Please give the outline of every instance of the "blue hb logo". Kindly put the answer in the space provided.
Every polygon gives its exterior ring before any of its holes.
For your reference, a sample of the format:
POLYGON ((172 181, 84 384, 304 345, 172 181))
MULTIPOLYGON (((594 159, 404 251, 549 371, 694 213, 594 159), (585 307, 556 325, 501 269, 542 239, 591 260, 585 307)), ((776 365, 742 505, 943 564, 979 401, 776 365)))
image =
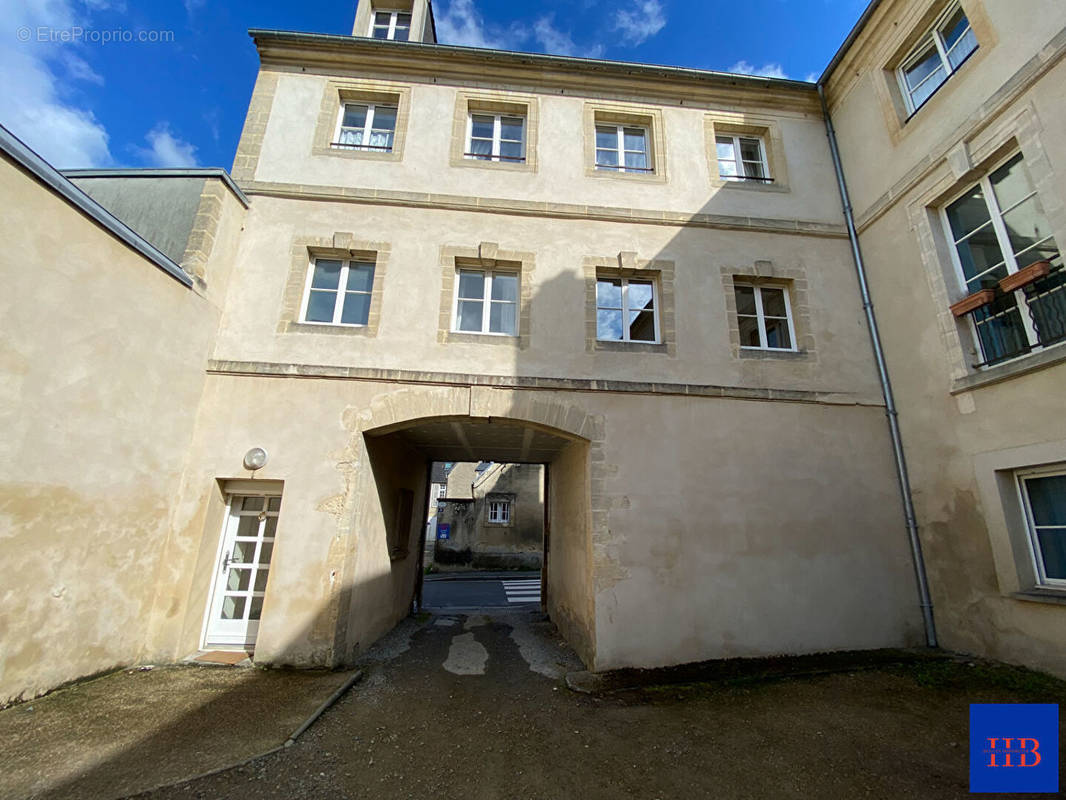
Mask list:
POLYGON ((1039 704, 971 704, 970 727, 970 792, 1019 793, 1023 792, 1058 793, 1058 706, 1039 704))

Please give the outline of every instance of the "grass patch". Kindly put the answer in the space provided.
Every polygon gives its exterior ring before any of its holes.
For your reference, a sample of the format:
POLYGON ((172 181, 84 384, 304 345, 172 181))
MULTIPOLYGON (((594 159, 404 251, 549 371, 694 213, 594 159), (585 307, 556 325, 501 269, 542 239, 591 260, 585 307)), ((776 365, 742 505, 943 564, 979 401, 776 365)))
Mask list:
POLYGON ((899 667, 895 672, 907 675, 924 688, 943 690, 965 690, 994 689, 1037 698, 1066 698, 1066 682, 1049 675, 1025 668, 990 662, 976 660, 967 662, 951 661, 937 661, 918 663, 899 667))

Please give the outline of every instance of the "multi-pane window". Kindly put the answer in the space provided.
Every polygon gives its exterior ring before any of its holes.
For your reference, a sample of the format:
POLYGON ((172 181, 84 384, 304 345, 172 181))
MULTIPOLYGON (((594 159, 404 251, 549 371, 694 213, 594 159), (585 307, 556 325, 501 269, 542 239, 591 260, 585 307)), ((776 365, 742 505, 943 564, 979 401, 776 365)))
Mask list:
POLYGON ((391 153, 393 149, 397 118, 397 107, 388 105, 347 103, 342 106, 336 137, 332 146, 342 148, 391 153))
POLYGON ((1066 467, 1060 465, 1050 470, 1026 472, 1018 475, 1039 583, 1059 587, 1066 587, 1066 467))
POLYGON ((471 159, 512 163, 524 163, 526 159, 524 138, 525 120, 521 116, 508 115, 472 114, 468 118, 467 145, 465 156, 471 159))
POLYGON ((914 112, 934 93, 977 47, 977 40, 967 18, 961 8, 956 4, 943 15, 935 26, 922 40, 915 50, 903 63, 898 72, 902 89, 909 111, 914 112))
POLYGON ((231 549, 225 557, 224 568, 227 572, 221 600, 220 620, 260 620, 278 522, 281 497, 236 496, 231 499, 230 511, 232 522, 236 525, 231 549))
POLYGON ((732 136, 716 136, 716 150, 719 174, 722 179, 733 181, 745 181, 772 182, 767 162, 764 144, 762 140, 756 137, 732 136))
POLYGON ((461 269, 459 273, 455 304, 454 331, 516 336, 518 309, 519 278, 517 273, 469 270, 461 269))
POLYGON ((609 125, 599 124, 595 126, 596 146, 596 169, 608 171, 646 173, 654 172, 649 163, 649 134, 647 128, 622 125, 609 125))
POLYGON ((371 26, 370 36, 377 39, 403 41, 408 41, 410 33, 411 19, 411 13, 399 11, 376 11, 373 15, 371 26))
POLYGON ((510 501, 500 500, 494 500, 489 502, 489 509, 488 522, 495 524, 508 524, 510 521, 510 501))
POLYGON ((438 484, 437 495, 438 499, 444 498, 446 496, 447 484, 438 484))
POLYGON ((596 293, 597 313, 597 339, 604 341, 648 342, 655 343, 659 341, 658 321, 655 284, 653 280, 601 277, 597 281, 596 293))
POLYGON ((795 350, 795 336, 793 328, 789 295, 786 288, 772 286, 735 284, 735 292, 741 347, 769 350, 795 350))
POLYGON ((318 258, 312 265, 308 278, 301 320, 308 323, 364 326, 368 323, 374 276, 374 264, 369 262, 347 261, 318 258))
POLYGON ((995 291, 994 301, 974 311, 972 317, 983 356, 982 366, 1026 353, 1036 348, 1066 339, 1066 273, 1062 268, 1062 259, 1022 156, 1018 154, 988 175, 945 209, 944 215, 953 245, 954 260, 968 295, 988 288, 995 291), (999 282, 1038 262, 1049 262, 1049 275, 1014 291, 1001 291, 999 282))

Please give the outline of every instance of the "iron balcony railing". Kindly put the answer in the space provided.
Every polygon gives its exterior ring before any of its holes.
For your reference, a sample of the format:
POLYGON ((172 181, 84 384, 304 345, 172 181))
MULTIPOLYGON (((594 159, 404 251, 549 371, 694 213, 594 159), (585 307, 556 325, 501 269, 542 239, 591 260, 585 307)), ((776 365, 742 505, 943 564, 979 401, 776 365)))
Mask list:
POLYGON ((391 153, 393 149, 392 144, 386 145, 379 145, 361 144, 341 142, 334 142, 330 145, 335 148, 374 151, 391 153))
POLYGON ((472 160, 499 161, 513 163, 526 163, 526 156, 520 156, 492 155, 491 154, 466 152, 464 156, 472 160))
POLYGON ((976 309, 971 313, 977 332, 984 360, 974 367, 986 367, 1027 354, 1037 349, 1066 341, 1066 271, 1061 262, 1046 276, 1022 288, 1025 301, 1024 309, 1018 306, 1016 292, 997 293, 992 302, 976 309), (1028 314, 1037 340, 1032 341, 1022 317, 1023 312, 1028 314))
POLYGON ((596 162, 596 169, 604 171, 652 173, 656 169, 652 167, 638 167, 614 164, 609 164, 596 162))
POLYGON ((756 182, 773 183, 775 178, 770 177, 739 175, 729 175, 727 176, 721 176, 723 179, 736 182, 752 181, 756 182))

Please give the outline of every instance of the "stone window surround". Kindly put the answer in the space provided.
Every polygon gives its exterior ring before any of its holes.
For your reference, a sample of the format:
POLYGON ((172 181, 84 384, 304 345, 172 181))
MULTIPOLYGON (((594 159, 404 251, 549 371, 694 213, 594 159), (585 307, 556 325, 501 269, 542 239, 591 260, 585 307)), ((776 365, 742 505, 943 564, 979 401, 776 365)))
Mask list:
POLYGON ((531 329, 531 304, 533 292, 533 277, 535 270, 534 253, 502 250, 496 242, 482 242, 476 247, 444 245, 440 249, 440 265, 442 276, 438 334, 438 341, 443 344, 457 342, 511 347, 523 350, 529 348, 531 329), (481 270, 497 269, 516 272, 519 276, 518 336, 512 336, 453 331, 453 318, 457 271, 463 268, 481 270))
POLYGON ((490 493, 485 496, 485 501, 483 507, 484 520, 483 524, 488 527, 497 528, 511 528, 515 526, 516 508, 517 495, 512 493, 490 493), (509 505, 508 522, 492 522, 489 518, 489 510, 491 502, 507 502, 509 505))
POLYGON ((387 243, 356 240, 353 233, 334 233, 332 238, 294 237, 291 247, 292 258, 283 294, 280 319, 276 331, 281 334, 295 333, 334 336, 376 337, 380 323, 384 281, 391 248, 387 243), (364 326, 311 324, 300 321, 308 272, 315 258, 330 258, 373 262, 375 266, 368 323, 364 326))
POLYGON ((414 42, 419 40, 426 23, 424 16, 426 6, 422 4, 417 5, 411 0, 375 0, 371 3, 357 3, 356 8, 356 16, 353 27, 353 36, 370 36, 374 14, 379 11, 398 11, 412 14, 411 27, 408 41, 414 42))
POLYGON ((537 164, 539 116, 539 103, 535 96, 505 92, 473 91, 459 90, 456 94, 449 162, 452 167, 474 168, 533 173, 537 172, 537 164), (524 135, 524 146, 526 161, 522 163, 487 161, 465 157, 467 142, 467 122, 470 113, 482 113, 494 115, 511 114, 525 118, 524 135))
POLYGON ((312 155, 385 161, 402 161, 410 113, 412 85, 372 80, 329 80, 324 90, 312 148, 312 155), (345 103, 373 103, 397 106, 397 115, 392 152, 384 152, 332 147, 341 109, 345 103))
POLYGON ((1038 585, 1031 547, 1029 530, 1017 483, 1016 473, 1023 470, 1066 463, 1066 439, 977 454, 973 459, 979 500, 985 512, 985 524, 991 547, 999 589, 1003 595, 1022 600, 1039 600, 1042 595, 1066 600, 1066 590, 1038 585))
MULTIPOLYGON (((913 52, 920 41, 926 37, 937 20, 956 0, 936 0, 927 5, 920 18, 909 23, 908 33, 874 72, 875 93, 881 105, 887 128, 893 143, 897 144, 916 126, 908 124, 912 118, 922 114, 926 108, 937 104, 937 98, 954 77, 954 71, 920 108, 913 112, 909 111, 898 77, 898 69, 913 52)), ((998 42, 996 31, 985 11, 982 0, 960 0, 959 4, 966 15, 978 43, 977 49, 966 59, 965 69, 970 72, 978 62, 983 60, 998 42)))
POLYGON ((775 192, 790 192, 790 186, 783 137, 779 122, 770 117, 746 113, 711 112, 705 115, 704 125, 711 185, 718 189, 734 189, 775 192), (773 184, 757 181, 732 181, 723 179, 719 172, 716 145, 716 139, 719 135, 756 137, 762 140, 773 184))
POLYGON ((674 295, 675 262, 661 259, 651 260, 641 260, 635 252, 623 251, 614 256, 589 256, 584 258, 582 266, 586 290, 586 351, 591 352, 614 352, 664 354, 670 357, 676 357, 676 331, 674 295), (654 343, 615 341, 602 341, 597 338, 597 281, 599 277, 649 279, 655 281, 657 288, 660 342, 654 343))
POLYGON ((602 102, 587 102, 583 109, 585 175, 589 177, 663 183, 667 181, 665 133, 662 107, 602 102), (595 129, 597 124, 639 126, 647 129, 649 136, 649 159, 653 172, 621 172, 596 169, 596 138, 595 129))
POLYGON ((734 359, 801 361, 818 362, 818 355, 811 325, 807 273, 803 266, 784 267, 765 260, 759 260, 750 265, 720 267, 732 355, 734 359), (743 349, 741 343, 735 293, 736 282, 746 285, 762 285, 785 289, 788 293, 796 339, 796 351, 743 349))
POLYGON ((907 206, 910 223, 916 233, 931 296, 937 308, 938 326, 949 367, 952 393, 976 388, 1029 372, 1026 365, 1046 360, 1051 347, 981 370, 974 369, 979 349, 969 318, 956 319, 948 306, 967 295, 956 273, 946 232, 941 221, 940 208, 1013 153, 1021 152, 1057 241, 1066 241, 1066 207, 1060 202, 1054 185, 1056 177, 1042 143, 1042 125, 1031 106, 1027 106, 986 129, 970 142, 961 142, 949 151, 937 170, 928 179, 925 190, 907 206))

